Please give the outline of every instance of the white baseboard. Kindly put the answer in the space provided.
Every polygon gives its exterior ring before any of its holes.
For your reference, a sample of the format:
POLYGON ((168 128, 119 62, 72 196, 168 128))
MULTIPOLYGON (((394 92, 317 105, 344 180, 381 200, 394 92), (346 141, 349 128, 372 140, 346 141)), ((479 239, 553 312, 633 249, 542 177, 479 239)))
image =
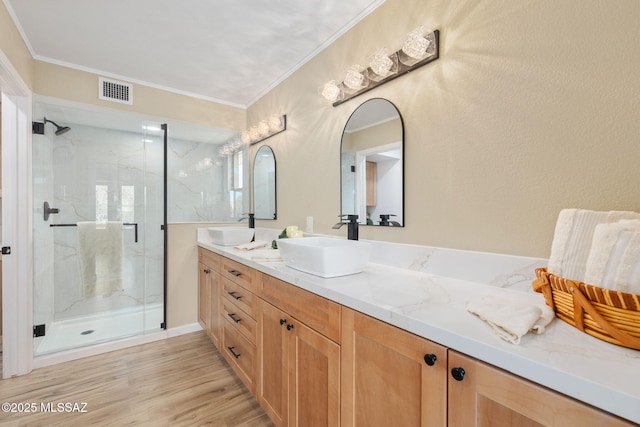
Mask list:
POLYGON ((165 339, 202 330, 200 323, 196 323, 184 325, 162 331, 147 334, 105 343, 97 344, 92 346, 65 351, 49 355, 34 357, 32 367, 35 369, 56 364, 122 349, 165 339))

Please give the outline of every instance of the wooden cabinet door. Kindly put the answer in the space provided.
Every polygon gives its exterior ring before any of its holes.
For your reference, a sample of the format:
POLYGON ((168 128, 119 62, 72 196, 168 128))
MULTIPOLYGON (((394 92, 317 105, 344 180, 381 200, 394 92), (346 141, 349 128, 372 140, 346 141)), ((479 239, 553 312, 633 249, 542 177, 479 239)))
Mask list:
POLYGON ((368 161, 366 163, 366 206, 377 206, 377 163, 368 161))
POLYGON ((210 325, 210 300, 211 302, 210 293, 210 283, 208 278, 210 273, 210 269, 206 265, 199 261, 198 266, 199 270, 198 279, 198 320, 204 331, 208 333, 210 325))
POLYGON ((449 370, 448 407, 449 427, 500 427, 505 426, 528 427, 550 426, 567 427, 602 426, 613 427, 634 425, 565 396, 454 351, 449 350, 449 370))
POLYGON ((287 319, 289 350, 289 426, 302 427, 338 427, 340 423, 340 346, 295 319, 287 319))
POLYGON ((342 367, 341 384, 341 414, 342 426, 372 427, 403 426, 445 426, 447 422, 447 351, 444 347, 352 310, 343 307, 342 345, 341 354, 342 367))
POLYGON ((208 275, 209 287, 209 326, 208 333, 209 337, 215 346, 220 350, 220 341, 222 325, 221 312, 221 296, 220 292, 221 282, 219 273, 215 271, 211 270, 208 275))
POLYGON ((280 310, 261 300, 258 305, 258 341, 257 345, 258 357, 257 399, 265 411, 276 426, 287 426, 288 406, 288 383, 287 378, 288 370, 288 336, 286 326, 291 319, 280 310))

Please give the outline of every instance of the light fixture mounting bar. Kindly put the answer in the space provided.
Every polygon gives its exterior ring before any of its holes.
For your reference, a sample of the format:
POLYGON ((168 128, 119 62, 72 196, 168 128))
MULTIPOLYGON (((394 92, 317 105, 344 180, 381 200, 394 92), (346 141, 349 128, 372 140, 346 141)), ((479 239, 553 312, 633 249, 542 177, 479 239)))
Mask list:
MULTIPOLYGON (((359 90, 352 93, 345 93, 343 98, 336 101, 332 104, 335 107, 351 99, 367 92, 381 85, 408 73, 433 61, 439 58, 439 30, 435 29, 433 32, 435 40, 435 52, 424 59, 410 66, 398 61, 398 71, 385 78, 378 81, 370 79, 367 86, 359 90)), ((371 72, 370 66, 365 72, 367 73, 371 72)), ((399 50, 394 54, 398 55, 402 52, 399 50)))

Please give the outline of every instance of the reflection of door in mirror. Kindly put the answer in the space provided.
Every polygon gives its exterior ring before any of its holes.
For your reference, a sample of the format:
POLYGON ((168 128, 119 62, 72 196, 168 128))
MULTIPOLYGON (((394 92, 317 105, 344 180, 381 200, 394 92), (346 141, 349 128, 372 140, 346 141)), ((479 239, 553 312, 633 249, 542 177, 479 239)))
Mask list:
POLYGON ((360 224, 394 226, 404 226, 403 209, 404 205, 403 176, 403 127, 401 118, 396 108, 388 101, 381 99, 374 99, 365 102, 354 112, 347 123, 342 137, 341 158, 341 215, 357 214, 360 224))
POLYGON ((276 166, 274 154, 270 147, 265 145, 258 150, 255 157, 253 169, 253 187, 254 215, 256 219, 276 219, 277 215, 276 210, 276 166))

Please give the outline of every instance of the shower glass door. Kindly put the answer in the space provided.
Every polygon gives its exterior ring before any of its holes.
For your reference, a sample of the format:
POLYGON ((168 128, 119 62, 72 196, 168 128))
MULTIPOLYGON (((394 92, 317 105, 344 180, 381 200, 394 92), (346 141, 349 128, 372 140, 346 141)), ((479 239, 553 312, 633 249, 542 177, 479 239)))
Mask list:
POLYGON ((79 106, 35 101, 33 114, 34 122, 43 122, 45 117, 56 124, 44 122, 44 134, 33 134, 34 276, 34 316, 35 334, 40 336, 34 339, 34 354, 38 356, 161 330, 164 322, 164 133, 159 123, 135 123, 79 106), (71 127, 69 131, 56 135, 57 126, 71 127))

